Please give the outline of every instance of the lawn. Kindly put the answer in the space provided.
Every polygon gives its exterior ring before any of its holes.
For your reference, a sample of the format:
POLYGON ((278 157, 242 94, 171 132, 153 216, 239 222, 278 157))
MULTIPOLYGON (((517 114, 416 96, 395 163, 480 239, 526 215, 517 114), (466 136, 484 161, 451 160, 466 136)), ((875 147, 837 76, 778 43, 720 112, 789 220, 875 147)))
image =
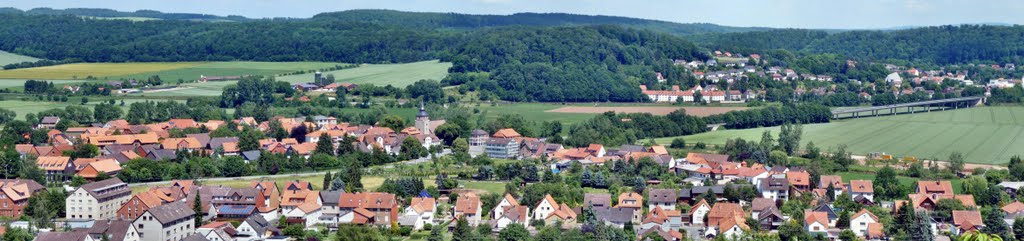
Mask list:
MULTIPOLYGON (((361 84, 372 84, 380 86, 388 85, 392 85, 396 87, 403 87, 411 84, 419 80, 430 79, 439 81, 447 76, 447 71, 453 64, 436 61, 423 61, 421 62, 399 64, 364 64, 357 68, 339 70, 322 73, 326 76, 330 74, 335 76, 335 82, 339 82, 361 84)), ((292 83, 300 83, 311 82, 313 79, 313 73, 308 74, 293 75, 278 77, 277 80, 286 81, 292 83)))
MULTIPOLYGON (((844 144, 855 154, 865 154, 873 152, 883 152, 901 157, 906 156, 945 159, 954 151, 963 153, 967 162, 985 164, 1006 164, 1013 155, 1024 155, 1024 127, 1024 107, 985 107, 947 111, 845 120, 822 124, 804 125, 803 144, 813 141, 815 145, 824 149, 844 144)), ((779 127, 736 130, 724 130, 683 137, 689 143, 723 144, 729 138, 742 138, 748 140, 759 140, 762 132, 768 130, 777 136, 779 127)), ((656 139, 660 143, 669 144, 673 137, 656 139)))
POLYGON ((9 64, 25 62, 34 62, 40 60, 40 59, 28 56, 20 55, 4 51, 0 51, 0 66, 9 64))

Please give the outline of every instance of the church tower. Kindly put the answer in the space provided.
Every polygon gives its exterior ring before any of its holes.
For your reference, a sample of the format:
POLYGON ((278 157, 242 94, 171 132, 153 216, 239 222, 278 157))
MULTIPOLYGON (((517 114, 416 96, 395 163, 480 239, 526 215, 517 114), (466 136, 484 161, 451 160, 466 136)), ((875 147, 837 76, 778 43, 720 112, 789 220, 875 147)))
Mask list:
POLYGON ((432 131, 430 128, 430 121, 429 116, 425 109, 423 102, 421 102, 421 105, 415 121, 415 127, 420 130, 421 133, 428 135, 433 135, 432 131))

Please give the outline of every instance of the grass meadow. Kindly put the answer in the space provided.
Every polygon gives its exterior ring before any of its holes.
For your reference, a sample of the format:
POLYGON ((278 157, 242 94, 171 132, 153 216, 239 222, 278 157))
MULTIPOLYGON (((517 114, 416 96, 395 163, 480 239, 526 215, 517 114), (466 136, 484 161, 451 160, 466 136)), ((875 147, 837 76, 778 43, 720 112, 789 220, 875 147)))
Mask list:
MULTIPOLYGON (((80 98, 70 98, 68 102, 39 101, 33 98, 6 98, 0 101, 0 108, 11 110, 17 113, 17 118, 23 120, 24 116, 29 113, 36 113, 55 108, 63 108, 72 105, 80 105, 80 98)), ((154 99, 134 98, 132 99, 123 99, 126 105, 122 109, 127 112, 128 105, 137 102, 141 102, 149 100, 158 101, 164 101, 160 99, 154 99)), ((90 98, 90 102, 85 105, 91 110, 96 104, 101 103, 100 99, 90 98)), ((121 100, 117 100, 118 105, 121 100)))
MULTIPOLYGON (((967 162, 985 164, 1006 164, 1013 155, 1024 155, 1024 124, 1024 107, 998 106, 879 117, 844 120, 821 124, 804 125, 802 144, 813 141, 815 145, 823 149, 844 144, 855 154, 866 154, 872 152, 882 152, 899 156, 912 156, 920 158, 932 158, 945 159, 954 151, 964 153, 967 162)), ((760 140, 761 133, 767 130, 777 135, 779 127, 736 130, 723 130, 682 137, 689 143, 724 144, 729 138, 742 138, 748 140, 760 140)), ((669 144, 673 137, 655 139, 659 143, 669 144)))
MULTIPOLYGON (((388 85, 392 85, 396 87, 403 87, 423 79, 430 79, 439 81, 447 76, 447 71, 453 64, 436 61, 423 61, 421 62, 399 64, 364 64, 357 68, 347 69, 325 72, 324 75, 331 74, 335 76, 335 82, 340 82, 360 84, 372 84, 380 86, 388 85)), ((305 74, 278 77, 277 80, 286 81, 292 83, 300 83, 311 82, 313 79, 313 73, 305 74)))
POLYGON ((9 64, 25 62, 34 62, 40 60, 40 59, 28 56, 20 55, 4 51, 0 51, 0 66, 9 64))

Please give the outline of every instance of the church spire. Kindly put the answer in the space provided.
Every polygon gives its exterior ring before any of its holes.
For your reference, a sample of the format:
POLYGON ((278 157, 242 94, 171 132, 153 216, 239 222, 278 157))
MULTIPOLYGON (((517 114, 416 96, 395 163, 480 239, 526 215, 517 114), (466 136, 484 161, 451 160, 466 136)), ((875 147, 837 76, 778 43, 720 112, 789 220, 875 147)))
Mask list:
POLYGON ((426 111, 425 112, 425 107, 423 103, 424 102, 419 103, 421 104, 419 111, 417 115, 417 118, 424 117, 429 117, 426 111))

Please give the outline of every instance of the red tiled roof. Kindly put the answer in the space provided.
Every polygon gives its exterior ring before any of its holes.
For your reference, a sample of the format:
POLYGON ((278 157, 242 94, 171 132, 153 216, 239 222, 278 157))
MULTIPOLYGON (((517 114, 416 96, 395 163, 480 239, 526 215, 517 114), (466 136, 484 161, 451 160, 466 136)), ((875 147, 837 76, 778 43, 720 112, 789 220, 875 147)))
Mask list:
POLYGON ((873 184, 872 180, 851 180, 850 182, 850 186, 851 192, 860 193, 873 193, 873 184))

